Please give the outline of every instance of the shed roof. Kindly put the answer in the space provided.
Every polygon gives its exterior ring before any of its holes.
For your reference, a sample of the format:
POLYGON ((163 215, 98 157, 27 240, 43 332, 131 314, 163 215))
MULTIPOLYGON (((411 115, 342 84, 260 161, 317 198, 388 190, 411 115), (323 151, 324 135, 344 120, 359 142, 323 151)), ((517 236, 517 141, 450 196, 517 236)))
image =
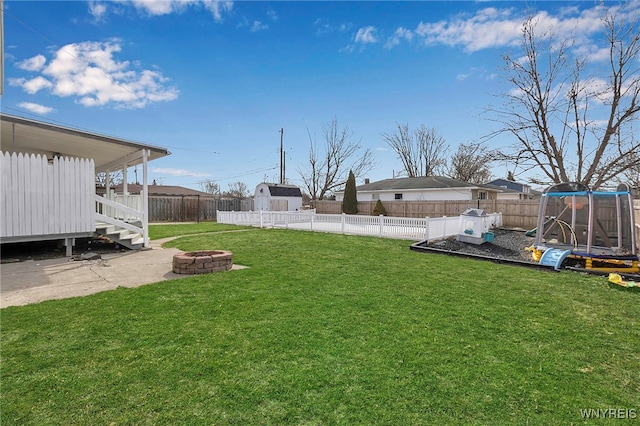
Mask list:
POLYGON ((268 185, 271 196, 290 197, 302 197, 301 191, 299 187, 293 185, 277 184, 266 184, 268 185))
POLYGON ((0 149, 3 151, 45 155, 50 158, 55 154, 70 157, 88 158, 93 159, 97 171, 103 171, 106 167, 126 161, 128 165, 142 164, 142 158, 136 158, 136 154, 144 149, 148 149, 150 153, 148 160, 160 158, 171 154, 166 148, 144 144, 114 137, 99 134, 40 121, 9 115, 2 113, 0 117, 0 149))

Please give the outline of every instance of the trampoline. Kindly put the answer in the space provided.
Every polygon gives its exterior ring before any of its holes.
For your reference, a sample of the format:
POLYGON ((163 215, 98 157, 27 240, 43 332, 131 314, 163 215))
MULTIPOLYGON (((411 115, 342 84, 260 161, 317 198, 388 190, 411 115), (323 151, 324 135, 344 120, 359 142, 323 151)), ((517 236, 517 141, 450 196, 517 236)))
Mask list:
POLYGON ((606 272, 625 272, 634 273, 640 271, 640 265, 634 231, 634 214, 632 194, 628 186, 624 184, 619 185, 615 191, 593 191, 583 184, 572 182, 553 185, 543 192, 540 203, 537 226, 532 232, 536 236, 534 244, 530 249, 535 261, 560 269, 561 266, 606 272))

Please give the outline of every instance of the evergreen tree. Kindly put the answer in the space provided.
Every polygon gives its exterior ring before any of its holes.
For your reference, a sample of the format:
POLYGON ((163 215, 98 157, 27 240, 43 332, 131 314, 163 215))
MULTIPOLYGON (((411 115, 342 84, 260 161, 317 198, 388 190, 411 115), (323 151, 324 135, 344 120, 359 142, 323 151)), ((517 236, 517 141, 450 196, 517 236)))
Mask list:
POLYGON ((350 170, 348 179, 347 179, 345 187, 344 196, 342 204, 342 211, 347 214, 357 214, 358 211, 357 206, 357 197, 355 177, 352 170, 350 170))
POLYGON ((386 216, 387 214, 387 212, 380 199, 378 199, 375 205, 373 210, 373 214, 377 216, 380 215, 386 216))

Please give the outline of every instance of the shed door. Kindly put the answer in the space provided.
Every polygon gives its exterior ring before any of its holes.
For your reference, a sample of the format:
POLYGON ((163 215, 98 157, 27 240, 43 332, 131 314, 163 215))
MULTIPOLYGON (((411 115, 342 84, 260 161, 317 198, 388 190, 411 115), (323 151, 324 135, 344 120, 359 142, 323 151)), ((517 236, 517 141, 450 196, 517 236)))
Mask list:
POLYGON ((272 199, 270 205, 270 210, 273 211, 288 211, 288 200, 284 199, 272 199))
POLYGON ((255 210, 259 211, 262 210, 268 210, 269 202, 269 197, 265 195, 261 194, 254 196, 254 206, 255 210))

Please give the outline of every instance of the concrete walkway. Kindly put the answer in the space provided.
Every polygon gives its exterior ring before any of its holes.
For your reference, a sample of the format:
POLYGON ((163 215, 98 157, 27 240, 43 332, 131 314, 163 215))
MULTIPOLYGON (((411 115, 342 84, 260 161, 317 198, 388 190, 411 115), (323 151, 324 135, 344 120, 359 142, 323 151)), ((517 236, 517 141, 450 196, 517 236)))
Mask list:
MULTIPOLYGON (((165 280, 188 277, 189 276, 172 273, 173 256, 181 251, 175 248, 161 248, 162 244, 173 238, 150 241, 151 249, 102 255, 102 259, 87 261, 74 261, 69 258, 61 258, 5 264, 0 265, 0 308, 25 305, 43 301, 88 295, 121 287, 135 287, 165 280)), ((240 268, 234 264, 234 269, 240 268)))

